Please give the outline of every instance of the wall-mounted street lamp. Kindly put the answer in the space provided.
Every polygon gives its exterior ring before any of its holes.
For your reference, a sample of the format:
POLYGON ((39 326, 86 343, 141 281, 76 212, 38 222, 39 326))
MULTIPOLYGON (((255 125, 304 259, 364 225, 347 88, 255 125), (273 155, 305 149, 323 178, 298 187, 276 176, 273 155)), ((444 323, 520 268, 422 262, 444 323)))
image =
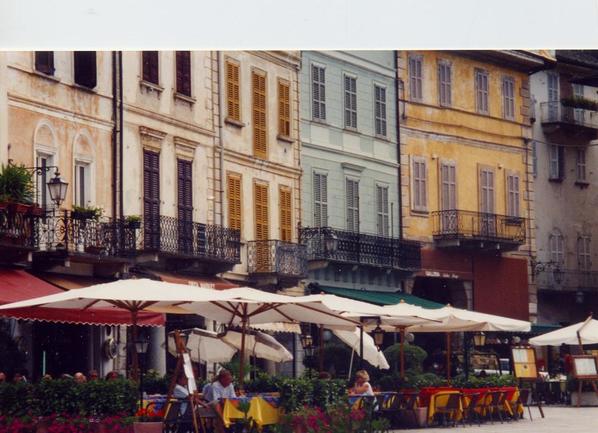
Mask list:
POLYGON ((51 200, 59 207, 62 202, 66 199, 67 191, 68 187, 68 183, 61 179, 60 174, 58 170, 55 171, 55 176, 47 182, 47 185, 49 192, 51 200))

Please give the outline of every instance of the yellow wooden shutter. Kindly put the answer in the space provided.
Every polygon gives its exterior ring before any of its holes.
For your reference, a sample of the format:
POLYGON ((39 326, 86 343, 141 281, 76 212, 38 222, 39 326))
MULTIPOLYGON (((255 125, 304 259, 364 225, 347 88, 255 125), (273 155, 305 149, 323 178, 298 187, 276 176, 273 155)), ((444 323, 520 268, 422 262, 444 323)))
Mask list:
POLYGON ((239 65, 228 61, 226 63, 226 81, 227 103, 227 116, 232 119, 240 121, 240 93, 239 70, 239 65))
POLYGON ((266 117, 266 79, 265 75, 256 72, 252 72, 252 91, 253 95, 252 100, 254 148, 254 156, 259 158, 266 159, 267 155, 267 140, 266 117))
POLYGON ((280 240, 284 241, 291 242, 292 238, 292 214, 291 195, 291 191, 289 187, 281 186, 279 190, 279 194, 280 222, 280 240))
POLYGON ((278 83, 279 111, 279 124, 278 133, 283 136, 290 137, 290 88, 288 83, 279 79, 278 83))
POLYGON ((228 174, 227 178, 228 196, 228 226, 231 228, 241 230, 241 176, 234 174, 228 174))

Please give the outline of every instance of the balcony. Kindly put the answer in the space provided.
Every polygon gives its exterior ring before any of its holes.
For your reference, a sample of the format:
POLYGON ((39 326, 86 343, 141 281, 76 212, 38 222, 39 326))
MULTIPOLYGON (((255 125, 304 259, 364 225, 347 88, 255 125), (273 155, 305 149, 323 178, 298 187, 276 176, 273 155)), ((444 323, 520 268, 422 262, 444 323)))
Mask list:
POLYGON ((562 270, 558 268, 550 268, 536 272, 535 280, 539 290, 564 291, 572 291, 572 292, 598 290, 598 271, 592 271, 568 270, 562 270))
POLYGON ((481 250, 501 250, 505 251, 516 250, 519 246, 524 244, 526 239, 526 223, 524 218, 477 212, 458 210, 446 210, 432 212, 433 224, 433 236, 437 246, 442 247, 465 248, 481 250))
POLYGON ((37 248, 38 243, 37 234, 37 229, 39 217, 33 214, 30 209, 19 211, 15 206, 3 205, 0 209, 0 261, 7 263, 18 262, 26 259, 30 252, 37 248))
POLYGON ((598 113, 595 109, 581 108, 566 104, 561 101, 552 101, 548 102, 544 102, 540 104, 541 114, 541 122, 545 132, 550 133, 556 132, 561 129, 568 132, 579 132, 594 135, 598 129, 598 113))
POLYGON ((185 267, 193 265, 197 267, 204 267, 203 271, 210 273, 217 273, 232 269, 235 264, 240 263, 240 231, 220 226, 181 220, 177 218, 162 215, 154 218, 147 218, 132 222, 123 221, 120 242, 122 255, 136 256, 138 261, 150 260, 155 261, 163 260, 177 267, 185 267))
POLYGON ((312 228, 301 228, 301 243, 306 246, 308 261, 328 261, 376 267, 394 269, 402 271, 412 272, 421 268, 421 245, 416 242, 370 234, 343 230, 327 227, 316 227, 312 228))
POLYGON ((299 280, 307 276, 307 259, 306 248, 304 245, 276 240, 265 240, 263 241, 252 241, 248 242, 247 258, 247 268, 248 274, 260 283, 264 283, 269 282, 278 284, 280 286, 292 286, 297 284, 299 280))

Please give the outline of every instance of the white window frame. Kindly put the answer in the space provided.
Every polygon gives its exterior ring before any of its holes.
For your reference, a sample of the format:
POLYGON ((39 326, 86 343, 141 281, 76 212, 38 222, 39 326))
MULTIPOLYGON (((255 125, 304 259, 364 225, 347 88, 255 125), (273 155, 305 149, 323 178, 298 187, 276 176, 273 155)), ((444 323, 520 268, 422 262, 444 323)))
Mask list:
POLYGON ((513 172, 507 172, 506 181, 506 191, 507 195, 506 199, 507 209, 507 216, 512 217, 520 217, 521 213, 520 205, 521 189, 520 185, 521 179, 519 173, 513 172))
POLYGON ((408 57, 408 72, 409 78, 410 100, 419 102, 423 102, 423 74, 424 76, 423 67, 423 56, 418 54, 410 54, 408 57))
POLYGON ((576 154, 576 182, 581 183, 587 183, 587 153, 585 148, 578 148, 576 154))
POLYGON ((474 76, 475 78, 475 89, 476 107, 476 111, 481 114, 489 114, 489 75, 488 71, 479 68, 475 68, 474 76))
POLYGON ((342 83, 343 91, 343 99, 344 127, 350 129, 357 129, 357 76, 343 72, 343 79, 342 83), (352 84, 352 89, 346 85, 349 83, 352 84))
POLYGON ((346 226, 347 230, 357 233, 360 231, 360 201, 359 186, 360 182, 359 179, 351 176, 345 176, 345 199, 346 221, 346 226), (352 206, 349 200, 350 197, 349 184, 353 184, 353 195, 351 196, 352 206))
POLYGON ((428 172, 427 161, 425 157, 417 156, 412 156, 411 164, 412 200, 412 210, 416 211, 427 212, 428 208, 428 194, 427 190, 428 178, 428 172))
POLYGON ((389 237, 390 233, 389 200, 389 186, 386 184, 376 183, 376 212, 377 232, 379 236, 389 237))
POLYGON ((452 106, 452 65, 450 61, 443 59, 438 59, 438 95, 439 105, 442 106, 448 107, 452 106))
POLYGON ((510 76, 504 76, 502 82, 503 108, 503 115, 505 119, 511 120, 515 120, 515 79, 510 76))
POLYGON ((592 267, 591 258, 591 237, 587 235, 580 235, 578 238, 577 250, 578 260, 578 267, 580 271, 590 271, 592 267))
POLYGON ((558 266, 563 265, 565 256, 564 253, 564 238, 560 230, 556 229, 549 235, 549 250, 551 262, 552 262, 558 266))
POLYGON ((328 227, 328 173, 323 171, 313 170, 312 177, 313 207, 314 205, 313 214, 313 227, 328 227), (318 201, 316 190, 316 177, 319 177, 320 181, 319 195, 320 196, 318 201), (322 189, 322 178, 325 182, 325 187, 322 189), (321 220, 325 218, 325 222, 321 220))
POLYGON ((312 119, 322 121, 326 121, 326 67, 320 64, 312 63, 310 71, 311 93, 311 101, 312 119), (317 68, 318 72, 318 76, 316 80, 314 72, 317 68), (318 98, 315 97, 316 86, 318 89, 318 98), (315 109, 316 105, 318 107, 317 114, 315 109), (322 75, 323 73, 323 78, 321 81, 322 75))
POLYGON ((74 164, 73 201, 74 205, 86 207, 92 205, 94 201, 91 192, 92 163, 88 160, 77 159, 74 164), (81 188, 80 179, 80 169, 84 168, 84 173, 83 192, 85 200, 82 204, 81 202, 80 197, 81 188))
MULTIPOLYGON (((46 170, 45 169, 40 171, 40 175, 35 175, 35 200, 38 205, 47 209, 52 209, 56 206, 52 200, 46 183, 54 176, 54 169, 46 170)), ((56 154, 43 150, 36 149, 35 166, 40 168, 43 167, 56 166, 55 159, 56 161, 56 154), (45 164, 41 164, 42 159, 46 161, 45 164)))
POLYGON ((387 90, 386 86, 374 82, 374 125, 375 135, 383 137, 387 137, 387 90))

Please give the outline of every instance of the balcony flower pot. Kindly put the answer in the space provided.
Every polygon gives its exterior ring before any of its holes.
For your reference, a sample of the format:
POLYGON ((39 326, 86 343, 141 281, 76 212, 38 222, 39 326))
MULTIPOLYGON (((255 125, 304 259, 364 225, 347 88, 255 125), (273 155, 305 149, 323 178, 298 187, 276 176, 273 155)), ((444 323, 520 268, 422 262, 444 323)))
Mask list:
POLYGON ((136 229, 140 229, 141 227, 141 219, 139 218, 128 217, 125 222, 126 228, 134 230, 136 229))
POLYGON ((145 422, 140 421, 133 422, 133 433, 162 433, 163 427, 163 422, 159 421, 145 422))

